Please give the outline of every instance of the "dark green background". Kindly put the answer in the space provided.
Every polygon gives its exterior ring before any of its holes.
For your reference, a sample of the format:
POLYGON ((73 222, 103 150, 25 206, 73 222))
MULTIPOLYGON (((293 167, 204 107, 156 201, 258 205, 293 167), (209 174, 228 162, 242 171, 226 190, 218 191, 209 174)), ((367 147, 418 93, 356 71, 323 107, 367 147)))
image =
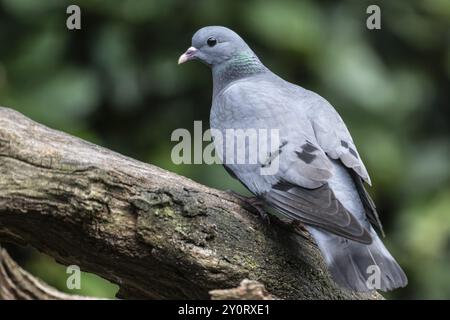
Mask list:
MULTIPOLYGON (((208 68, 198 63, 177 66, 177 58, 190 44, 190 38, 197 29, 206 25, 225 25, 235 30, 245 39, 268 67, 286 79, 319 93, 330 101, 346 121, 373 180, 372 192, 386 229, 385 242, 409 276, 410 285, 388 296, 398 298, 450 298, 450 217, 449 148, 450 0, 404 1, 177 1, 124 0, 120 1, 0 0, 0 105, 11 107, 40 122, 141 160, 187 176, 210 186, 243 190, 225 172, 220 165, 174 165, 170 159, 171 148, 170 133, 177 128, 193 129, 193 120, 203 120, 207 129, 211 96, 211 78, 208 68), (77 3, 82 9, 82 31, 66 30, 66 6, 77 3), (366 7, 377 3, 381 8, 382 30, 369 31, 366 27, 366 7)), ((65 289, 65 268, 54 263, 52 259, 29 249, 14 248, 13 253, 24 267, 60 289, 65 289)), ((112 297, 117 288, 94 276, 85 274, 82 280, 82 290, 75 293, 112 297)))

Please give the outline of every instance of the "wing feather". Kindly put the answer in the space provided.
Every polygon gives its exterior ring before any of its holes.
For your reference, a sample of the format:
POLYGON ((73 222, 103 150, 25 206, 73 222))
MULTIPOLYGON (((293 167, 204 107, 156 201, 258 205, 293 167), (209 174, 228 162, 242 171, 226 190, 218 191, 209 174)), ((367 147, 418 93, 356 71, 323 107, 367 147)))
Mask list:
POLYGON ((370 244, 372 239, 367 229, 365 229, 351 213, 347 211, 335 196, 328 184, 325 184, 318 188, 314 189, 308 189, 297 186, 284 181, 274 186, 270 191, 263 195, 264 199, 271 205, 291 219, 297 220, 308 225, 315 226, 330 232, 355 241, 366 244, 370 244))
POLYGON ((362 161, 351 136, 345 124, 333 107, 324 100, 324 102, 314 109, 314 113, 310 117, 316 138, 318 143, 324 152, 332 159, 340 159, 343 164, 354 171, 367 183, 371 186, 371 180, 366 168, 362 161))

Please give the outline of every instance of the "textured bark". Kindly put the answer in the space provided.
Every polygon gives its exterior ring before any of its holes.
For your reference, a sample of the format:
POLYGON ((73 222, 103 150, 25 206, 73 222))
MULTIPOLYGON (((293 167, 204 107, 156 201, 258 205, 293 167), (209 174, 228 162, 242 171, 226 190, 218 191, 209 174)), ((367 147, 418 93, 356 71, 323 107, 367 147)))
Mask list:
POLYGON ((242 207, 240 200, 227 193, 206 187, 188 179, 154 166, 148 165, 36 123, 10 109, 0 107, 0 240, 31 245, 55 258, 59 263, 79 265, 83 270, 95 273, 119 285, 119 296, 125 298, 209 298, 209 290, 238 287, 242 279, 259 280, 273 296, 285 299, 338 299, 381 298, 378 294, 365 295, 340 290, 330 279, 318 250, 309 236, 272 218, 270 226, 242 207))
POLYGON ((91 300, 96 298, 65 294, 51 287, 34 277, 24 270, 14 262, 4 249, 0 248, 0 299, 5 300, 91 300))
POLYGON ((273 300, 277 299, 277 298, 268 293, 263 284, 253 280, 244 279, 241 283, 238 288, 224 289, 219 289, 210 291, 211 299, 214 300, 273 300))

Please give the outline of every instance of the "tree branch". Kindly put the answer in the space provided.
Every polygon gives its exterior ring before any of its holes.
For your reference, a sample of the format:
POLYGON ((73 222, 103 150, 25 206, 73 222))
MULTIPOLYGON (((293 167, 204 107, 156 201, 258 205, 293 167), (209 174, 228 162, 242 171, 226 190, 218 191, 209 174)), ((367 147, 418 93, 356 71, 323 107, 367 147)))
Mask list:
POLYGON ((0 300, 91 300, 96 298, 82 296, 65 294, 47 285, 24 270, 14 262, 4 249, 0 248, 0 300))
POLYGON ((240 200, 224 192, 209 188, 185 178, 151 165, 145 164, 63 133, 45 127, 10 109, 0 108, 0 240, 30 245, 52 256, 61 263, 79 265, 83 270, 95 273, 119 285, 119 296, 126 298, 209 298, 208 292, 213 289, 237 287, 242 279, 259 280, 273 296, 285 299, 342 299, 381 298, 378 294, 357 294, 341 290, 331 281, 317 248, 307 234, 299 232, 275 219, 269 226, 242 207, 240 200))
POLYGON ((216 300, 274 300, 278 298, 271 296, 262 284, 256 281, 252 280, 244 279, 239 286, 240 287, 229 289, 219 289, 210 291, 211 299, 216 300))

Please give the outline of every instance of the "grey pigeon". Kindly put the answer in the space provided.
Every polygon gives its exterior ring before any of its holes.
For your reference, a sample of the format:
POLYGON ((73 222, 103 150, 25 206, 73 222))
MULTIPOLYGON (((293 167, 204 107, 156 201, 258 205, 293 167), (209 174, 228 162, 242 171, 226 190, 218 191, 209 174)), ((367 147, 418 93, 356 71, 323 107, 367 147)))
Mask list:
MULTIPOLYGON (((226 129, 241 129, 258 128, 279 130, 280 143, 276 155, 279 159, 279 168, 275 174, 263 175, 260 168, 268 163, 262 161, 252 164, 240 164, 225 156, 226 151, 221 150, 225 168, 259 199, 274 209, 284 218, 301 222, 313 236, 324 257, 333 278, 340 286, 357 291, 370 291, 374 289, 386 291, 405 286, 408 282, 404 272, 385 247, 373 227, 377 227, 382 233, 382 227, 374 204, 364 187, 364 183, 371 184, 369 176, 346 126, 339 115, 329 102, 317 94, 282 79, 267 68, 239 35, 227 28, 219 26, 210 26, 197 30, 192 39, 192 46, 179 58, 179 63, 196 59, 211 67, 213 78, 213 93, 210 126, 226 135, 226 129)), ((216 149, 221 148, 224 144, 216 145, 216 149)))

